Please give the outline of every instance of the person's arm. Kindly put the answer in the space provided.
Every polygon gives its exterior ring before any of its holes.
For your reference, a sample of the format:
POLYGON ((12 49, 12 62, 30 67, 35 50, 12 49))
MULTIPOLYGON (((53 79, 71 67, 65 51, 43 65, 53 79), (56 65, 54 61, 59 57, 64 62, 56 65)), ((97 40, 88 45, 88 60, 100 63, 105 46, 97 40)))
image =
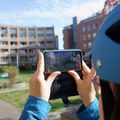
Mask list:
POLYGON ((51 105, 47 102, 39 98, 33 96, 29 96, 27 101, 24 107, 24 109, 21 115, 19 120, 46 120, 44 119, 48 116, 47 115, 51 108, 51 105))
POLYGON ((48 102, 50 95, 50 89, 53 82, 55 78, 56 77, 61 74, 59 71, 54 72, 49 75, 47 79, 48 80, 45 80, 44 71, 44 57, 42 53, 39 54, 39 59, 36 72, 35 73, 32 77, 29 84, 30 90, 30 96, 29 96, 27 101, 24 107, 24 109, 20 117, 20 120, 44 120, 47 116, 47 115, 51 108, 50 104, 48 102))
POLYGON ((99 104, 97 98, 86 108, 84 105, 85 104, 82 104, 77 112, 77 115, 80 120, 100 120, 99 109, 99 104))
POLYGON ((83 71, 82 71, 84 76, 83 77, 84 79, 82 80, 78 74, 76 74, 78 73, 72 70, 73 71, 69 71, 69 74, 75 79, 77 87, 77 89, 81 99, 82 99, 83 103, 83 104, 80 108, 77 113, 77 117, 78 116, 80 120, 99 120, 99 111, 98 100, 96 98, 96 94, 94 86, 92 81, 94 78, 96 74, 94 67, 90 70, 84 62, 83 60, 83 71))
POLYGON ((82 100, 86 108, 95 100, 96 96, 96 92, 92 81, 96 75, 96 72, 94 68, 93 68, 90 70, 88 66, 83 62, 82 64, 83 68, 83 72, 82 70, 84 76, 83 77, 84 79, 82 80, 76 71, 72 70, 68 72, 75 80, 77 86, 77 90, 80 96, 80 97, 82 100))

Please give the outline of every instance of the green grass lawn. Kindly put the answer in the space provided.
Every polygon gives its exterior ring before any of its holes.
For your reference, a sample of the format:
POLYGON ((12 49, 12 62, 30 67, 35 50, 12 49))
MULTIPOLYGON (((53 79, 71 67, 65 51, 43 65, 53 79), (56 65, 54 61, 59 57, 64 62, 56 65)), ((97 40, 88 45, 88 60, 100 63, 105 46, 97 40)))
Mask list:
MULTIPOLYGON (((23 109, 25 103, 29 94, 29 90, 20 90, 18 91, 5 93, 1 93, 0 95, 0 99, 2 99, 14 105, 19 108, 23 109)), ((55 100, 51 100, 50 103, 52 105, 52 109, 51 112, 61 109, 65 107, 68 107, 63 104, 61 99, 57 99, 55 100)), ((72 103, 77 104, 81 103, 81 101, 79 97, 80 96, 74 96, 76 97, 71 97, 70 100, 72 103)))
MULTIPOLYGON (((16 82, 20 83, 23 82, 24 82, 28 83, 30 79, 34 72, 35 71, 21 71, 19 75, 16 76, 16 82)), ((9 83, 8 77, 7 79, 0 79, 0 85, 1 85, 5 83, 9 83)))
MULTIPOLYGON (((18 107, 19 108, 23 109, 25 103, 29 94, 29 90, 20 90, 18 91, 5 93, 1 93, 0 95, 0 99, 2 99, 18 107)), ((34 72, 35 71, 22 71, 24 72, 20 72, 20 73, 16 78, 18 83, 19 82, 24 82, 28 83, 30 79, 34 72)), ((68 107, 63 104, 61 99, 56 99, 58 100, 51 100, 50 103, 52 106, 52 110, 50 111, 55 111, 65 107, 68 107)), ((80 98, 78 96, 76 97, 71 97, 70 100, 72 103, 77 104, 81 102, 80 98)), ((0 79, 0 85, 6 83, 10 82, 7 80, 9 79, 0 79)))
POLYGON ((36 71, 29 71, 25 70, 27 71, 21 71, 19 75, 16 77, 18 83, 19 82, 24 82, 28 83, 31 77, 34 73, 36 71))

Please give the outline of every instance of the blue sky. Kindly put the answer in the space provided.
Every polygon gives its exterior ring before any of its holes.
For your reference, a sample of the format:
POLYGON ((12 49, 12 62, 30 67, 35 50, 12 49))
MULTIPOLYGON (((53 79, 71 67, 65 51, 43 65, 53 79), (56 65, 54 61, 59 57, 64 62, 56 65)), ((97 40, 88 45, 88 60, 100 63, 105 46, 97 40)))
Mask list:
POLYGON ((47 26, 54 26, 55 28, 55 35, 56 33, 59 37, 59 48, 62 49, 63 47, 63 36, 62 31, 64 27, 71 24, 72 22, 72 17, 77 16, 78 20, 78 22, 83 19, 87 17, 92 15, 103 8, 105 0, 0 0, 0 24, 10 25, 27 26, 40 26, 38 27, 47 26))

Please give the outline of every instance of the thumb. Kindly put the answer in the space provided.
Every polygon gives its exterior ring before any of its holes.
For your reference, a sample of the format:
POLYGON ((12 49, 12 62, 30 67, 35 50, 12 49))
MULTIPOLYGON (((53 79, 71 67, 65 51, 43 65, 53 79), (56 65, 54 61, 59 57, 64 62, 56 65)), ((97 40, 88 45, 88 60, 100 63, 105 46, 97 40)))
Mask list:
POLYGON ((40 51, 39 56, 39 58, 37 66, 37 71, 35 72, 39 75, 43 75, 44 71, 44 57, 42 53, 40 51))
POLYGON ((61 74, 61 72, 60 71, 56 71, 56 72, 51 73, 47 79, 47 83, 48 81, 51 85, 52 84, 54 80, 57 76, 61 74))
POLYGON ((73 70, 67 72, 75 79, 76 83, 77 84, 81 82, 82 81, 80 77, 77 72, 76 72, 73 70))

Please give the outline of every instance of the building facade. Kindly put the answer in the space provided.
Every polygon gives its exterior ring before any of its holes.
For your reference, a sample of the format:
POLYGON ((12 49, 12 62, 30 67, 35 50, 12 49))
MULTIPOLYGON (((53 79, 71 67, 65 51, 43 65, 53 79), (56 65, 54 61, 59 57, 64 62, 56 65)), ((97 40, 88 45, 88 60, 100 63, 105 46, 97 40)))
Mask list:
POLYGON ((105 17, 109 12, 111 10, 115 7, 114 6, 120 3, 120 0, 106 0, 106 2, 105 2, 103 10, 100 11, 102 12, 97 13, 90 17, 81 21, 79 22, 81 23, 76 24, 77 22, 78 21, 74 18, 73 19, 73 24, 66 27, 65 26, 63 32, 64 44, 64 49, 78 48, 85 52, 87 52, 91 50, 96 34, 96 33, 98 30, 101 24, 105 17), (76 22, 74 21, 76 20, 76 22), (75 36, 76 34, 76 38, 75 36))
POLYGON ((54 31, 54 27, 26 27, 10 26, 6 26, 0 25, 0 65, 15 65, 19 66, 23 65, 30 64, 36 65, 37 61, 37 59, 38 51, 42 51, 47 49, 48 50, 57 49, 58 47, 58 42, 56 42, 56 37, 54 31))
MULTIPOLYGON (((95 15, 81 21, 80 23, 76 24, 76 27, 74 27, 75 25, 74 26, 75 21, 73 17, 73 24, 69 26, 65 27, 64 28, 63 32, 64 40, 64 49, 78 48, 85 52, 88 52, 92 47, 94 39, 96 35, 97 30, 98 30, 100 25, 102 22, 104 18, 105 17, 100 14, 102 13, 96 13, 95 15)), ((77 23, 77 20, 76 21, 77 23)))
POLYGON ((63 34, 64 45, 64 49, 68 49, 72 48, 72 43, 73 37, 72 32, 73 34, 72 30, 73 32, 72 28, 72 25, 64 27, 63 34))
POLYGON ((83 20, 79 23, 77 27, 78 35, 78 43, 77 41, 78 48, 82 49, 84 52, 87 52, 91 50, 96 34, 96 33, 98 30, 100 26, 100 25, 102 22, 104 18, 105 17, 101 16, 101 13, 96 13, 95 15, 83 20))

